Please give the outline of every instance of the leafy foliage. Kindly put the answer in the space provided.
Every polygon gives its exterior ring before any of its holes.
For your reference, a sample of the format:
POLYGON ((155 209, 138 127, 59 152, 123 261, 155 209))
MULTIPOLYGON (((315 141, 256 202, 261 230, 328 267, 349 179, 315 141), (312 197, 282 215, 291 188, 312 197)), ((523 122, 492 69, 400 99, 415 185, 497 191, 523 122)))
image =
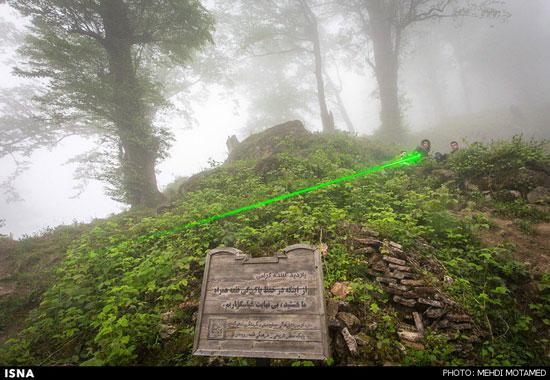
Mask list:
MULTIPOLYGON (((341 134, 312 135, 307 141, 281 138, 275 142, 279 148, 268 165, 260 165, 261 159, 249 158, 214 167, 201 174, 191 189, 173 199, 171 210, 158 215, 130 212, 93 225, 87 233, 72 242, 56 268, 55 277, 40 298, 40 304, 31 311, 23 329, 6 342, 0 353, 0 362, 7 365, 71 364, 76 365, 207 365, 207 359, 191 356, 194 328, 193 313, 197 310, 205 253, 218 246, 232 246, 254 255, 269 255, 294 243, 327 244, 328 249, 323 257, 325 286, 329 288, 337 281, 349 281, 354 292, 346 299, 364 316, 363 323, 378 323, 377 330, 364 329, 361 338, 369 343, 361 349, 361 359, 376 354, 379 362, 390 361, 416 365, 458 365, 466 363, 456 356, 453 344, 428 332, 424 351, 409 349, 406 356, 396 342, 398 315, 388 307, 388 297, 379 288, 378 284, 367 279, 361 257, 356 254, 349 224, 371 227, 408 249, 418 251, 419 241, 430 243, 434 250, 421 250, 422 254, 441 263, 454 281, 446 289, 488 333, 476 346, 475 365, 541 365, 548 346, 548 307, 550 283, 548 273, 537 279, 522 264, 506 258, 507 247, 483 247, 476 236, 491 226, 483 217, 460 219, 448 210, 462 192, 456 185, 432 186, 421 173, 429 163, 390 168, 207 223, 148 239, 142 238, 192 222, 347 175, 389 160, 398 154, 397 149, 341 134), (540 294, 530 294, 528 305, 520 295, 524 285, 535 280, 540 294), (162 316, 169 311, 173 313, 172 325, 177 329, 168 339, 162 337, 167 325, 162 316)), ((224 364, 248 365, 246 360, 234 358, 224 364)), ((457 157, 452 165, 468 165, 457 157)), ((295 366, 313 364, 309 362, 290 362, 295 366)))

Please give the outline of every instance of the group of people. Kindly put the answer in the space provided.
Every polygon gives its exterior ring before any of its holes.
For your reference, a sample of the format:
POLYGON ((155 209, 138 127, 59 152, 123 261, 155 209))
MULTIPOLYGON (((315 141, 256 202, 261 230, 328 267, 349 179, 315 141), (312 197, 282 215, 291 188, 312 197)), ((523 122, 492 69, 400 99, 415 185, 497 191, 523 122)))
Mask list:
MULTIPOLYGON (((430 157, 431 142, 427 139, 423 139, 420 144, 414 151, 416 153, 420 153, 424 157, 430 157)), ((448 154, 443 154, 439 152, 435 152, 433 157, 437 162, 441 162, 447 159, 448 154)), ((449 154, 455 154, 459 149, 459 144, 455 141, 451 141, 450 144, 451 150, 449 154)), ((403 158, 407 156, 407 151, 401 151, 400 157, 403 158)))
MULTIPOLYGON (((414 152, 420 153, 424 157, 430 157, 431 142, 427 139, 423 139, 418 147, 417 146, 414 152)), ((448 154, 443 154, 439 152, 435 152, 433 157, 437 162, 441 162, 447 159, 448 154)), ((455 141, 451 141, 450 144, 451 150, 449 154, 455 154, 459 149, 458 143, 455 141)))

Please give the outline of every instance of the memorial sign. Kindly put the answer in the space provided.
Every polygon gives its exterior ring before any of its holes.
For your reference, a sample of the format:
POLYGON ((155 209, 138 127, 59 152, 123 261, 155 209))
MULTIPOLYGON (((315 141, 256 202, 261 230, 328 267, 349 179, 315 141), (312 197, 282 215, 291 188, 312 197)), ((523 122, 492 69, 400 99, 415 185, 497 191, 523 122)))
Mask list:
POLYGON ((320 251, 314 246, 299 244, 288 247, 271 257, 252 258, 234 248, 219 248, 209 251, 207 255, 193 350, 193 355, 269 358, 286 358, 324 360, 329 359, 327 326, 325 314, 324 289, 320 251))

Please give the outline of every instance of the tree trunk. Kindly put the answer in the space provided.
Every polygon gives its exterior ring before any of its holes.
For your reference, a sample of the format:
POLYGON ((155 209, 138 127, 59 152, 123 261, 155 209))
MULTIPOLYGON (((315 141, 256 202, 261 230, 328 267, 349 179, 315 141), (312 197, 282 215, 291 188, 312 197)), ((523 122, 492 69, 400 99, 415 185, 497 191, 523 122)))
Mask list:
POLYGON ((392 140, 400 140, 404 134, 401 121, 401 116, 398 97, 398 88, 397 84, 398 74, 398 58, 399 38, 398 31, 392 32, 392 26, 391 22, 393 18, 392 10, 390 6, 379 0, 367 0, 365 3, 369 15, 370 25, 370 36, 373 42, 375 74, 379 88, 381 108, 380 116, 381 126, 380 132, 383 137, 392 140))
POLYGON ((326 71, 325 72, 325 77, 327 78, 329 87, 334 93, 336 97, 338 104, 340 112, 348 128, 349 133, 353 134, 355 133, 355 129, 340 94, 342 90, 335 85, 326 71))
POLYGON ((132 207, 140 205, 155 206, 163 197, 158 189, 155 171, 155 166, 159 148, 158 139, 154 136, 147 107, 143 98, 144 89, 140 85, 136 74, 136 70, 132 55, 132 44, 133 32, 128 21, 124 4, 122 0, 103 0, 101 4, 103 21, 105 29, 105 39, 104 46, 108 54, 110 73, 112 80, 113 102, 113 120, 117 128, 123 150, 121 157, 122 179, 122 189, 125 199, 132 207))
POLYGON ((313 44, 314 51, 315 73, 317 88, 317 92, 323 131, 326 132, 334 131, 335 129, 333 116, 328 110, 326 102, 326 98, 323 74, 323 62, 321 50, 317 19, 315 15, 311 10, 305 0, 302 0, 301 3, 305 13, 309 21, 310 37, 313 44))

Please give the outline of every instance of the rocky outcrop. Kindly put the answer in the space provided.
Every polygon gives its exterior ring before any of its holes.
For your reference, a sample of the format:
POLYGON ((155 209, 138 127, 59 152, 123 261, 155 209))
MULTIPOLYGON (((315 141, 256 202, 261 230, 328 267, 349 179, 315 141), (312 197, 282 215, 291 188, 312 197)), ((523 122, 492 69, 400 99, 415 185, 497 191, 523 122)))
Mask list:
POLYGON ((468 191, 479 191, 488 199, 495 199, 506 202, 512 202, 519 199, 523 199, 533 206, 545 212, 550 204, 550 165, 540 165, 530 168, 512 169, 500 172, 497 176, 484 176, 482 175, 466 179, 459 179, 459 177, 453 170, 447 169, 434 169, 429 172, 434 176, 436 185, 440 185, 447 182, 451 181, 459 185, 464 189, 468 191))
POLYGON ((306 130, 302 122, 295 120, 274 126, 262 132, 254 134, 250 136, 237 145, 233 146, 226 161, 228 163, 245 159, 265 159, 274 155, 278 150, 278 144, 282 141, 296 141, 307 142, 307 136, 312 134, 306 130))

